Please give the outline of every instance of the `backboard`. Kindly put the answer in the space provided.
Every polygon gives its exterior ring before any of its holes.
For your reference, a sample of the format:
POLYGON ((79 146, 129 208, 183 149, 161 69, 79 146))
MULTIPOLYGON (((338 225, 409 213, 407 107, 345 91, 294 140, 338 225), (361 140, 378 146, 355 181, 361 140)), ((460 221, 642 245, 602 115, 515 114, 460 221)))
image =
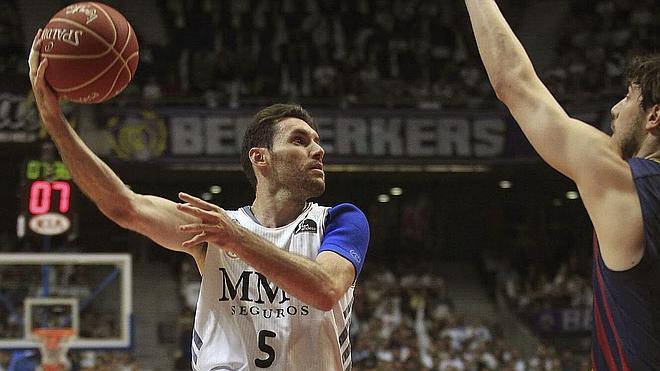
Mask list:
POLYGON ((75 331, 69 346, 73 349, 120 349, 132 347, 132 260, 129 254, 103 254, 11 253, 0 255, 0 349, 17 349, 38 348, 39 342, 32 333, 39 328, 71 328, 75 331))

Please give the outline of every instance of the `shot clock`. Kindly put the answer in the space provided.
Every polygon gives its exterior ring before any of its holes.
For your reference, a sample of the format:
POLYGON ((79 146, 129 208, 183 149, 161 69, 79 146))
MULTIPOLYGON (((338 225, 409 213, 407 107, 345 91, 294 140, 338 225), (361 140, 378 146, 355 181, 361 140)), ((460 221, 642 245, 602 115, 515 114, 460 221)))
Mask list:
POLYGON ((54 236, 63 234, 71 231, 75 218, 75 211, 72 206, 73 184, 70 173, 62 161, 28 160, 22 172, 24 174, 21 187, 21 206, 17 224, 17 235, 22 238, 26 232, 46 236, 54 236))

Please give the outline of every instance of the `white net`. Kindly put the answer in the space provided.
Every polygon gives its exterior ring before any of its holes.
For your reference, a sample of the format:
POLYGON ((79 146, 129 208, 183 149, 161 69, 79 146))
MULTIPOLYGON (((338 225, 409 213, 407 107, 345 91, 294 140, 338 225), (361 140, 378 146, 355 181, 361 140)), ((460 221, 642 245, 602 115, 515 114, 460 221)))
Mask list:
POLYGON ((69 348, 70 341, 75 332, 71 329, 65 328, 45 328, 35 330, 34 334, 39 340, 39 345, 41 356, 41 363, 43 371, 59 371, 68 370, 72 367, 67 355, 69 348))

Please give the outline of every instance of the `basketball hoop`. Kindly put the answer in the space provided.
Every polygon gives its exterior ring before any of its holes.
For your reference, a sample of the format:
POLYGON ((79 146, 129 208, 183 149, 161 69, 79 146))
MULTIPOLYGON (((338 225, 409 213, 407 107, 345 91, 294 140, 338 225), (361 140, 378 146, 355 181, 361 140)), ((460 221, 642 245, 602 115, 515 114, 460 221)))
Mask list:
POLYGON ((43 371, 62 371, 70 369, 70 362, 67 357, 67 353, 69 349, 69 339, 75 335, 75 331, 70 328, 40 328, 33 331, 34 336, 38 338, 41 355, 41 362, 43 371))

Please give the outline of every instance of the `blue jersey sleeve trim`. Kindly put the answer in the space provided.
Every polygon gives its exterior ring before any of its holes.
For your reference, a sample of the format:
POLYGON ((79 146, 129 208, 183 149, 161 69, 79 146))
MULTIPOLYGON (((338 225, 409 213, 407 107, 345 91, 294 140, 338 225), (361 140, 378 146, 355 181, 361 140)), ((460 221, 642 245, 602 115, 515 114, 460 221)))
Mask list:
POLYGON ((363 212, 354 205, 347 203, 343 203, 329 209, 326 219, 324 237, 318 252, 332 251, 347 259, 354 265, 356 281, 362 269, 366 255, 369 241, 369 234, 370 234, 368 222, 363 212))

